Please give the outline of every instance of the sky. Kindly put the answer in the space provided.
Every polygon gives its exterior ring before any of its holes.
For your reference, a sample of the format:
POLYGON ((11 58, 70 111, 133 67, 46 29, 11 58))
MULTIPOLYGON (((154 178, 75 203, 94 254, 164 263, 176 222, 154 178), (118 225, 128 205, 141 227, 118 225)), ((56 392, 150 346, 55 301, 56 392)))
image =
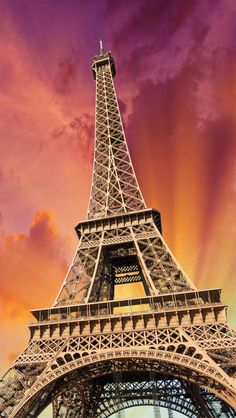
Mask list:
POLYGON ((236 25, 236 2, 232 0, 138 0, 134 1, 90 0, 0 0, 0 263, 1 373, 5 370, 24 347, 28 339, 27 323, 31 321, 30 309, 50 306, 55 298, 77 245, 74 226, 86 216, 91 181, 94 132, 95 86, 91 71, 92 58, 99 51, 99 38, 103 39, 105 50, 112 50, 117 70, 115 82, 129 147, 138 179, 148 207, 154 207, 161 211, 164 237, 179 262, 198 288, 223 287, 223 299, 229 306, 228 314, 232 324, 236 324, 235 286, 236 264, 235 252, 236 236, 235 216, 236 212, 236 25))
MULTIPOLYGON (((111 415, 110 418, 150 418, 155 417, 155 413, 154 408, 153 406, 142 406, 138 407, 135 407, 129 408, 123 411, 121 411, 120 415, 116 414, 111 415)), ((39 418, 50 418, 51 416, 51 406, 50 406, 40 414, 39 418)), ((160 408, 160 410, 161 418, 168 418, 168 410, 165 408, 160 408)), ((184 418, 184 415, 180 413, 176 412, 174 412, 174 418, 184 418)))

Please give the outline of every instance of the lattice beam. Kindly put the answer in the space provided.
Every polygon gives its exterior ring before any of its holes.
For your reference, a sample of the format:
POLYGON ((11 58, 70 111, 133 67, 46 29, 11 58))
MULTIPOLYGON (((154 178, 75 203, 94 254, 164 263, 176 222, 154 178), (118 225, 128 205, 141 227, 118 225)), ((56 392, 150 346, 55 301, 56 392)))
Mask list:
POLYGON ((53 306, 49 308, 33 311, 35 322, 30 325, 30 342, 1 381, 0 390, 0 413, 3 418, 34 418, 52 401, 54 418, 92 418, 104 418, 127 407, 144 404, 161 406, 181 412, 190 417, 209 418, 236 417, 236 333, 227 323, 226 306, 221 302, 220 289, 197 290, 176 260, 161 235, 160 213, 153 209, 147 209, 134 172, 126 141, 113 82, 115 71, 114 61, 110 53, 102 53, 94 59, 92 68, 96 82, 96 136, 93 178, 87 219, 75 227, 80 241, 75 256, 53 306), (136 281, 143 285, 143 293, 137 298, 128 295, 125 300, 113 300, 117 286, 133 285, 136 281))

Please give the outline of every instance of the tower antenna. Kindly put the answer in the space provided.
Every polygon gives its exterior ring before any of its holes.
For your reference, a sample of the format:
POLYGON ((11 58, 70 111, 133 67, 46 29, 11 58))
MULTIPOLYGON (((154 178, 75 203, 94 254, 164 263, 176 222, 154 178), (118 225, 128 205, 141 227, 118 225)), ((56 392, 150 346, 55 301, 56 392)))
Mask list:
POLYGON ((103 43, 101 39, 100 40, 100 55, 103 55, 104 51, 103 53, 103 43))

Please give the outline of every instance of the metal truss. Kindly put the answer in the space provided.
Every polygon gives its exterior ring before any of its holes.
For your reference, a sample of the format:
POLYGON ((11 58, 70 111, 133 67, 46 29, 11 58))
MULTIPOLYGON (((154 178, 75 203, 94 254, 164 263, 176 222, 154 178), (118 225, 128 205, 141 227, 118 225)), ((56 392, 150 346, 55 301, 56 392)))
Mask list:
MULTIPOLYGON (((193 401, 196 396, 196 386, 200 388, 200 392, 205 388, 217 398, 222 400, 222 405, 230 411, 235 405, 235 388, 234 379, 222 369, 220 362, 216 364, 210 350, 218 340, 218 349, 236 345, 236 336, 231 330, 231 343, 228 339, 219 339, 219 335, 226 333, 227 323, 222 324, 223 317, 218 314, 226 309, 223 304, 216 303, 215 291, 209 291, 207 304, 205 292, 195 294, 198 304, 192 308, 193 293, 186 294, 187 305, 181 307, 177 304, 178 294, 147 297, 135 302, 141 305, 145 302, 149 302, 149 311, 134 311, 135 303, 131 304, 127 300, 125 305, 130 307, 130 311, 122 315, 110 314, 121 301, 102 302, 62 307, 56 307, 43 311, 33 311, 38 321, 31 325, 31 342, 24 352, 17 359, 12 370, 12 375, 6 375, 1 393, 4 395, 5 409, 9 415, 2 415, 9 417, 33 416, 45 407, 45 402, 53 401, 59 394, 55 389, 60 386, 71 402, 71 394, 65 388, 65 383, 74 379, 85 392, 80 403, 85 412, 81 412, 81 416, 92 416, 95 412, 88 415, 88 407, 91 403, 85 384, 107 375, 116 371, 136 373, 149 371, 171 376, 188 382, 189 398, 193 401), (209 318, 206 314, 209 310, 214 312, 214 325, 210 331, 211 338, 208 338, 209 318), (195 312, 198 325, 195 341, 192 334, 193 312, 195 312), (162 310, 156 308, 162 300, 162 310), (201 322, 197 313, 201 311, 201 322), (220 318, 219 324, 215 318, 220 318), (197 339, 202 340, 199 345, 197 339), (17 387, 17 392, 12 396, 17 387)), ((187 401, 184 395, 182 401, 175 407, 172 403, 168 405, 173 409, 185 411, 183 401, 187 401)), ((127 399, 121 395, 121 403, 112 406, 119 408, 127 403, 127 399)), ((60 393, 60 409, 66 408, 60 393)), ((205 398, 199 396, 203 405, 207 406, 205 398)), ((96 401, 100 398, 92 392, 96 401)), ((69 400, 66 409, 71 410, 69 400)), ((169 398, 174 399, 174 391, 169 398)), ((163 406, 164 402, 156 403, 163 406)), ((140 398, 144 397, 141 391, 140 398)))
MULTIPOLYGON (((215 396, 204 390, 200 390, 197 386, 182 380, 165 376, 151 372, 143 374, 128 375, 117 373, 101 378, 89 383, 91 393, 96 396, 90 397, 89 411, 86 412, 94 417, 107 418, 113 414, 128 408, 143 405, 149 405, 165 407, 172 411, 180 412, 189 417, 205 417, 209 418, 216 417, 224 411, 224 407, 215 396)), ((78 382, 71 380, 62 390, 54 402, 54 418, 58 418, 63 416, 69 398, 74 407, 69 410, 79 411, 81 407, 81 387, 78 386, 78 382)), ((233 412, 228 409, 229 413, 233 412)), ((73 416, 77 416, 78 412, 73 416)))
POLYGON ((100 55, 94 58, 92 69, 96 80, 96 139, 93 178, 87 219, 79 223, 76 228, 80 244, 53 307, 32 311, 35 320, 30 326, 30 341, 0 382, 0 413, 2 418, 36 418, 49 403, 53 403, 53 418, 105 418, 126 408, 138 405, 164 406, 169 409, 169 418, 173 409, 192 418, 232 418, 236 416, 236 333, 227 322, 226 307, 221 301, 221 289, 197 290, 176 260, 162 237, 160 213, 153 209, 147 209, 137 182, 128 151, 113 82, 115 71, 114 61, 110 53, 104 54, 102 50, 100 55), (113 299, 118 286, 125 286, 136 282, 143 286, 143 293, 137 298, 113 299))
POLYGON ((102 60, 95 60, 93 66, 96 82, 96 140, 93 173, 93 177, 89 207, 88 212, 88 218, 94 218, 103 217, 145 209, 146 206, 139 187, 134 171, 127 146, 115 90, 113 80, 114 70, 111 64, 113 60, 111 56, 107 53, 102 60))
POLYGON ((145 210, 137 213, 104 218, 104 220, 90 221, 86 221, 77 225, 77 231, 80 238, 80 243, 73 263, 56 300, 55 305, 59 305, 86 301, 107 300, 111 299, 111 290, 109 284, 104 278, 107 274, 108 264, 106 266, 105 253, 108 258, 108 248, 117 245, 122 245, 123 256, 132 254, 131 246, 143 273, 145 286, 147 294, 154 294, 169 293, 192 290, 195 289, 193 285, 180 266, 167 246, 160 232, 160 223, 158 213, 153 210, 145 210))

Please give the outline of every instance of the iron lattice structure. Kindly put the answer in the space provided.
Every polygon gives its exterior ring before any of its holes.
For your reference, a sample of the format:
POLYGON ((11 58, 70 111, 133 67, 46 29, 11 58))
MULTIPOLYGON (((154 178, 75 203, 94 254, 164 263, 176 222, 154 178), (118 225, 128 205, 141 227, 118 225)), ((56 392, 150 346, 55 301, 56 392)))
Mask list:
POLYGON ((221 302, 221 289, 196 289, 175 259, 162 237, 160 214, 157 210, 147 208, 136 178, 128 150, 113 81, 115 65, 111 54, 101 52, 94 58, 92 68, 96 84, 96 139, 92 186, 87 219, 75 227, 79 238, 79 245, 74 259, 53 306, 49 308, 32 311, 35 321, 30 326, 30 340, 25 350, 20 354, 2 380, 0 392, 1 416, 11 418, 36 417, 49 403, 53 403, 53 417, 95 417, 105 418, 125 408, 137 405, 154 405, 158 416, 158 406, 181 412, 189 417, 211 418, 236 416, 236 333, 227 322, 226 305, 221 302), (131 286, 139 286, 140 294, 135 298, 130 296, 131 286), (125 298, 118 297, 120 286, 124 289, 125 298))

